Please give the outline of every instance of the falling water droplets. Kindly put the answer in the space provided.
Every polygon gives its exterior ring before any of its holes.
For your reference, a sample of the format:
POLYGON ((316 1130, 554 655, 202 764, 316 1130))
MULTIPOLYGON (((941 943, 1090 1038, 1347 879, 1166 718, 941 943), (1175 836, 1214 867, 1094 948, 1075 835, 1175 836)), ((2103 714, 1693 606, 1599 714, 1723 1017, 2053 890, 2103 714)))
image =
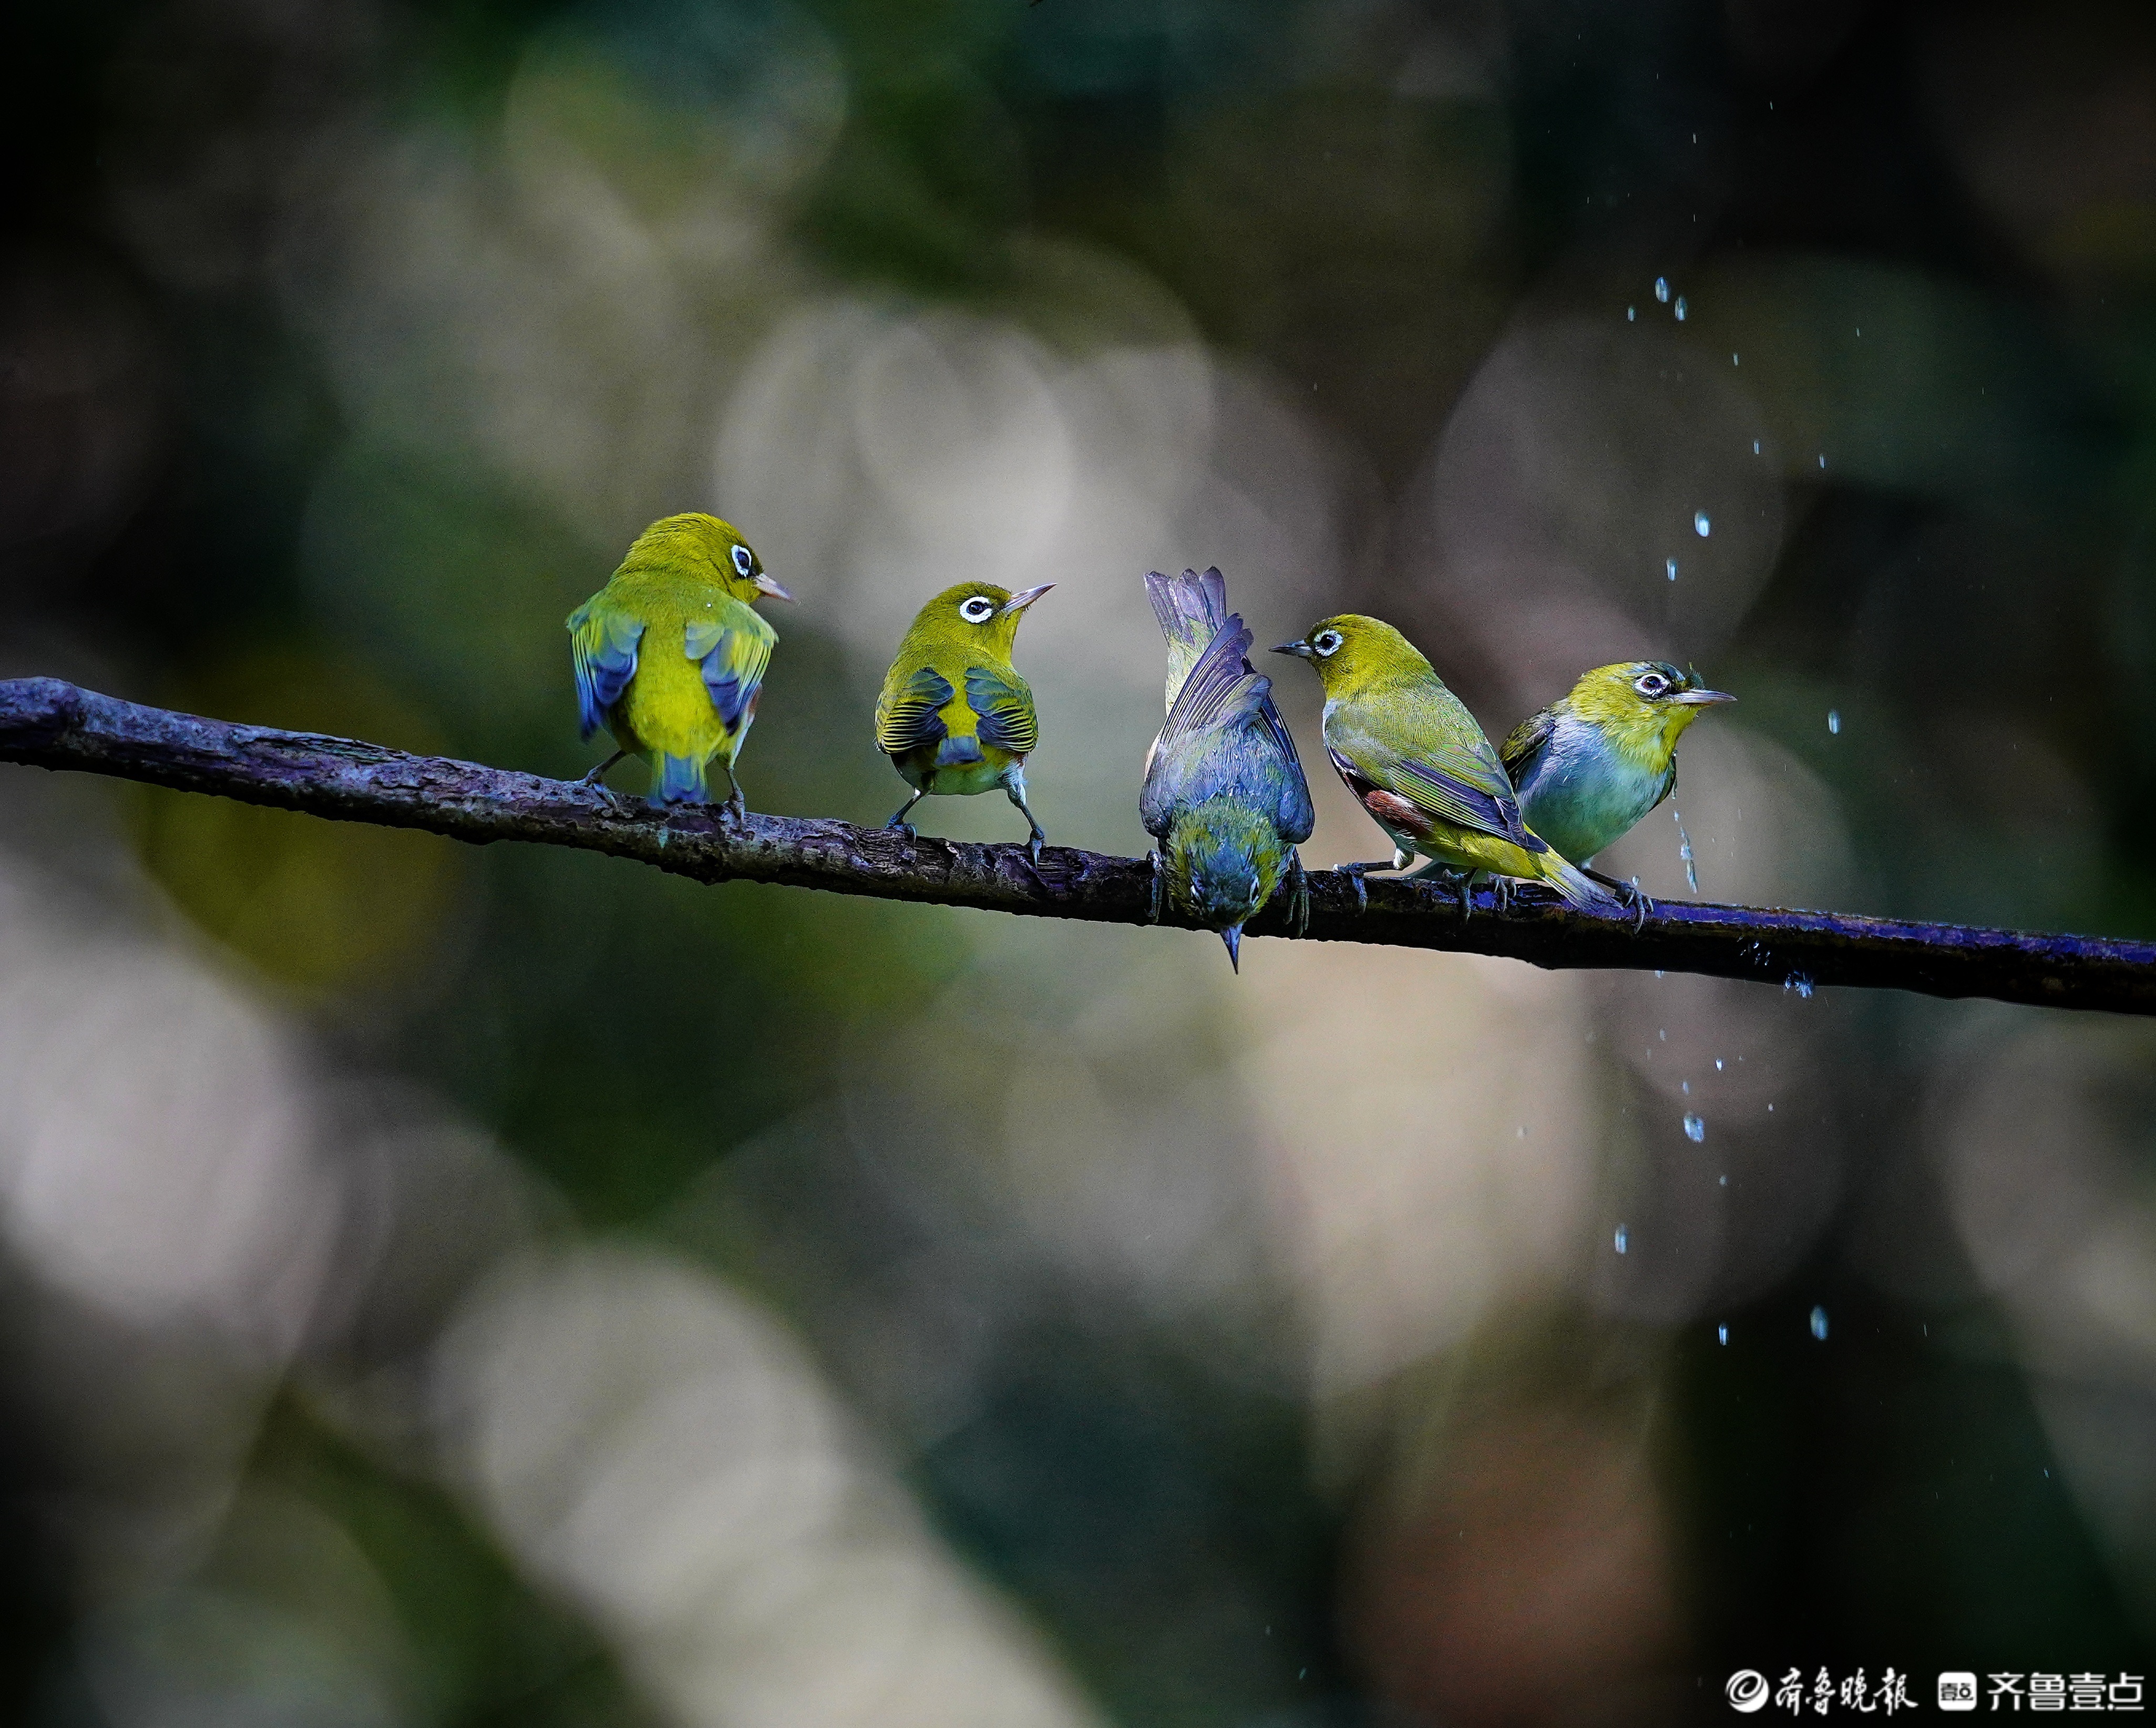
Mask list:
POLYGON ((1620 1223, 1614 1233, 1614 1247, 1616 1254, 1622 1255, 1627 1253, 1628 1242, 1628 1234, 1626 1227, 1620 1223))
POLYGON ((1710 518, 1704 510, 1696 511, 1693 519, 1693 525, 1696 534, 1703 538, 1709 536, 1711 530, 1710 518))
POLYGON ((1716 1058, 1714 1065, 1717 1072, 1724 1070, 1724 1061, 1721 1058, 1716 1058))
POLYGON ((1668 284, 1666 278, 1657 278, 1654 286, 1655 297, 1658 302, 1666 303, 1670 296, 1668 284))
POLYGON ((1809 975, 1800 973, 1792 973, 1784 979, 1784 991, 1793 990, 1801 999, 1809 1000, 1814 995, 1815 985, 1809 975))
POLYGON ((1687 312, 1686 301, 1681 295, 1676 300, 1674 310, 1676 320, 1682 322, 1686 319, 1687 312))
POLYGON ((1717 1341, 1719 1345, 1726 1346, 1728 1341, 1729 1329, 1727 1324, 1717 1324, 1717 1341))
POLYGON ((1680 857, 1684 865, 1689 886, 1695 896, 1700 892, 1697 872, 1695 853, 1681 815, 1673 803, 1671 806, 1680 841, 1680 857))
POLYGON ((1696 1144, 1703 1144, 1706 1135, 1706 1125, 1702 1118, 1694 1113, 1686 1113, 1683 1118, 1683 1129, 1687 1139, 1696 1144))
POLYGON ((1628 305, 1626 315, 1628 321, 1636 321, 1636 306, 1628 305))
POLYGON ((1761 440, 1754 440, 1753 443, 1753 454, 1756 456, 1761 455, 1761 440))
POLYGON ((1828 1315, 1823 1306, 1815 1305, 1810 1314, 1810 1328, 1812 1336, 1817 1340, 1825 1341, 1828 1335, 1829 1329, 1828 1315))
POLYGON ((1668 581, 1674 583, 1677 579, 1678 568, 1678 561, 1675 557, 1670 557, 1666 559, 1666 572, 1668 581))
POLYGON ((1840 729, 1840 719, 1837 710, 1830 708, 1827 717, 1827 728, 1831 735, 1838 735, 1840 729))

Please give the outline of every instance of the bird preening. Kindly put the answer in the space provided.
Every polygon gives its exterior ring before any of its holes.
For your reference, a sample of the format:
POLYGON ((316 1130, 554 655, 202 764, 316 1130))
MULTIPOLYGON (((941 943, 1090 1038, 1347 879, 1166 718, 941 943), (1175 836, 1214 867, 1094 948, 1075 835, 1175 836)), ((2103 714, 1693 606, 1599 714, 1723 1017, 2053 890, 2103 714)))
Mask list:
MULTIPOLYGON (((1496 748, 1425 656, 1389 623, 1340 614, 1271 651, 1307 661, 1324 685, 1323 743, 1332 768, 1394 848, 1390 860, 1347 865, 1360 903, 1369 870, 1434 872, 1469 909, 1474 878, 1492 876, 1502 904, 1516 881, 1543 884, 1578 912, 1613 918, 1647 904, 1636 887, 1594 873, 1592 861, 1674 789, 1677 741, 1705 707, 1735 701, 1666 661, 1620 661, 1588 671, 1566 695, 1521 722, 1496 748)), ((1175 914, 1219 933, 1237 970, 1244 925, 1281 894, 1291 928, 1307 919, 1307 892, 1298 846, 1315 828, 1315 810, 1294 741, 1250 654, 1254 634, 1229 606, 1224 578, 1214 569, 1145 576, 1145 589, 1167 646, 1166 717, 1144 760, 1138 815, 1154 841, 1152 918, 1175 914)), ((713 764, 726 778, 721 815, 744 816, 747 806, 735 771, 778 636, 752 603, 791 599, 733 526, 706 514, 662 518, 639 535, 606 586, 567 618, 583 737, 605 727, 619 748, 584 778, 593 785, 624 755, 648 762, 653 805, 709 803, 713 764)), ((923 797, 1002 791, 1028 824, 1027 852, 1037 868, 1046 836, 1029 802, 1024 766, 1040 740, 1033 692, 1012 661, 1019 621, 1053 584, 1014 591, 983 581, 949 586, 924 604, 901 640, 874 707, 875 743, 912 792, 885 825, 912 833, 906 819, 923 797)))

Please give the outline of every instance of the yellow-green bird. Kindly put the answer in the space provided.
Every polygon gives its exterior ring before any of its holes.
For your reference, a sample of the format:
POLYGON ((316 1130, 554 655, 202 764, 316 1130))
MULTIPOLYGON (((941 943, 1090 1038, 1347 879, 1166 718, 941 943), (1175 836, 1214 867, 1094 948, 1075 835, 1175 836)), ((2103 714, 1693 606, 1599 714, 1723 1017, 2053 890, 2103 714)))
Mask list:
POLYGON ((1305 658, 1319 672, 1326 694, 1322 732, 1331 761, 1349 789, 1396 846, 1392 862, 1346 866, 1362 895, 1362 873, 1370 869, 1405 869, 1417 855, 1459 872, 1463 908, 1468 905, 1468 885, 1476 871, 1545 883, 1578 911, 1614 916, 1620 906, 1524 823, 1505 769, 1476 722, 1420 653, 1394 627, 1372 617, 1345 614, 1322 620, 1301 640, 1280 645, 1274 651, 1305 658))
POLYGON ((1000 787, 1029 824, 1029 853, 1037 865, 1045 837, 1027 801, 1023 766, 1037 743, 1038 723, 1032 692, 1010 662, 1015 633, 1023 612, 1055 585, 1045 584, 1014 593, 985 582, 968 582, 949 588, 924 605, 904 635, 882 687, 875 709, 876 743, 915 791, 886 825, 912 833, 905 819, 923 795, 973 795, 1000 787))
POLYGON ((1527 825, 1566 858, 1585 869, 1600 851, 1626 832, 1674 790, 1677 741, 1704 707, 1735 701, 1667 662, 1627 661, 1598 667, 1584 674, 1566 697, 1522 721, 1499 750, 1527 825))
POLYGON ((761 596, 791 600, 732 526, 707 514, 689 513, 662 519, 644 530, 605 587, 567 617, 583 738, 604 724, 621 748, 584 778, 593 785, 624 754, 636 754, 653 765, 649 800, 655 805, 707 800, 706 767, 715 760, 727 776, 726 809, 744 815, 747 806, 732 769, 756 712, 762 678, 778 635, 749 604, 761 596))

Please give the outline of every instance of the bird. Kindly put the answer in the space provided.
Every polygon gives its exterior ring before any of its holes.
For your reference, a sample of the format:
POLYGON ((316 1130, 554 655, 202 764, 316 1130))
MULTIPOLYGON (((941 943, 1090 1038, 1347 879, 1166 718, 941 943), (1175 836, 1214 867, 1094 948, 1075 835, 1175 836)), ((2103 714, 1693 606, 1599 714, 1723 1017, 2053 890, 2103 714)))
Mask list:
POLYGON ((1615 662, 1585 671, 1565 697, 1523 719, 1506 738, 1499 752, 1527 825, 1571 862, 1587 871, 1595 856, 1670 795, 1676 784, 1676 746, 1703 708, 1736 701, 1667 661, 1615 662))
POLYGON ((706 513, 693 512, 662 518, 640 533, 606 585, 567 619, 580 710, 580 736, 588 740, 603 724, 620 748, 584 777, 583 784, 602 787, 605 771, 629 753, 649 760, 654 772, 648 800, 655 807, 707 801, 707 768, 716 760, 730 788, 724 808, 737 817, 746 815, 746 801, 732 769, 757 708, 761 684, 778 635, 749 604, 762 596, 791 601, 733 526, 706 513))
POLYGON ((1346 866, 1363 904, 1363 874, 1370 869, 1406 869, 1418 855, 1457 872, 1463 911, 1470 911, 1469 885, 1476 871, 1545 883, 1578 910, 1606 917, 1620 912, 1618 903, 1558 853, 1523 821, 1507 773, 1477 723, 1423 656, 1394 626, 1372 617, 1342 614, 1320 621, 1301 640, 1279 645, 1273 651, 1304 658, 1318 671, 1325 693, 1323 733, 1331 761, 1348 788, 1396 846, 1392 861, 1346 866))
POLYGON ((973 795, 1000 787, 1029 823, 1028 854, 1037 868, 1045 836, 1028 805, 1023 764, 1038 742, 1037 717, 1031 688, 1010 663, 1015 633, 1024 612, 1054 587, 1050 583, 1014 593, 986 582, 967 582, 948 588, 923 605, 906 631, 886 677, 875 708, 875 742, 914 793, 885 825, 912 835, 906 818, 923 795, 973 795))
POLYGON ((1168 646, 1168 718, 1147 753, 1140 805, 1141 823, 1161 846, 1150 857, 1154 873, 1152 919, 1159 921, 1163 903, 1219 933, 1238 973, 1242 926, 1270 899, 1285 877, 1289 885, 1291 922, 1299 929, 1307 923, 1308 894, 1297 846, 1314 827, 1314 807, 1294 743, 1270 697, 1270 680, 1257 673, 1246 657, 1254 637, 1240 615, 1227 612, 1224 581, 1217 568, 1173 578, 1154 572, 1145 578, 1149 599, 1168 646))

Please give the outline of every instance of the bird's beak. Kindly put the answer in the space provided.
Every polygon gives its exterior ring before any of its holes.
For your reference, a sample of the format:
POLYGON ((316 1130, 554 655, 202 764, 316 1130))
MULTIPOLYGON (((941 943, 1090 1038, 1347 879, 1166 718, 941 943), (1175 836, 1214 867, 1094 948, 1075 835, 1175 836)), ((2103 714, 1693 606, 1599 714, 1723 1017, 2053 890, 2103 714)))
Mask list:
POLYGON ((793 604, 794 598, 788 590, 766 573, 759 573, 754 579, 756 587, 762 594, 793 604))
POLYGON ((1240 970, 1240 943, 1243 928, 1238 924, 1228 927, 1219 933, 1230 958, 1231 967, 1239 975, 1240 970))
POLYGON ((1050 583, 1014 593, 1000 610, 1004 615, 1012 615, 1021 612, 1050 590, 1056 584, 1050 583))
POLYGON ((1733 695, 1707 689, 1695 689, 1679 692, 1671 697, 1668 700, 1674 705, 1691 707, 1731 703, 1738 700, 1733 695))
POLYGON ((1306 640, 1298 640, 1275 645, 1269 651, 1276 653, 1308 659, 1312 656, 1312 651, 1306 640))

